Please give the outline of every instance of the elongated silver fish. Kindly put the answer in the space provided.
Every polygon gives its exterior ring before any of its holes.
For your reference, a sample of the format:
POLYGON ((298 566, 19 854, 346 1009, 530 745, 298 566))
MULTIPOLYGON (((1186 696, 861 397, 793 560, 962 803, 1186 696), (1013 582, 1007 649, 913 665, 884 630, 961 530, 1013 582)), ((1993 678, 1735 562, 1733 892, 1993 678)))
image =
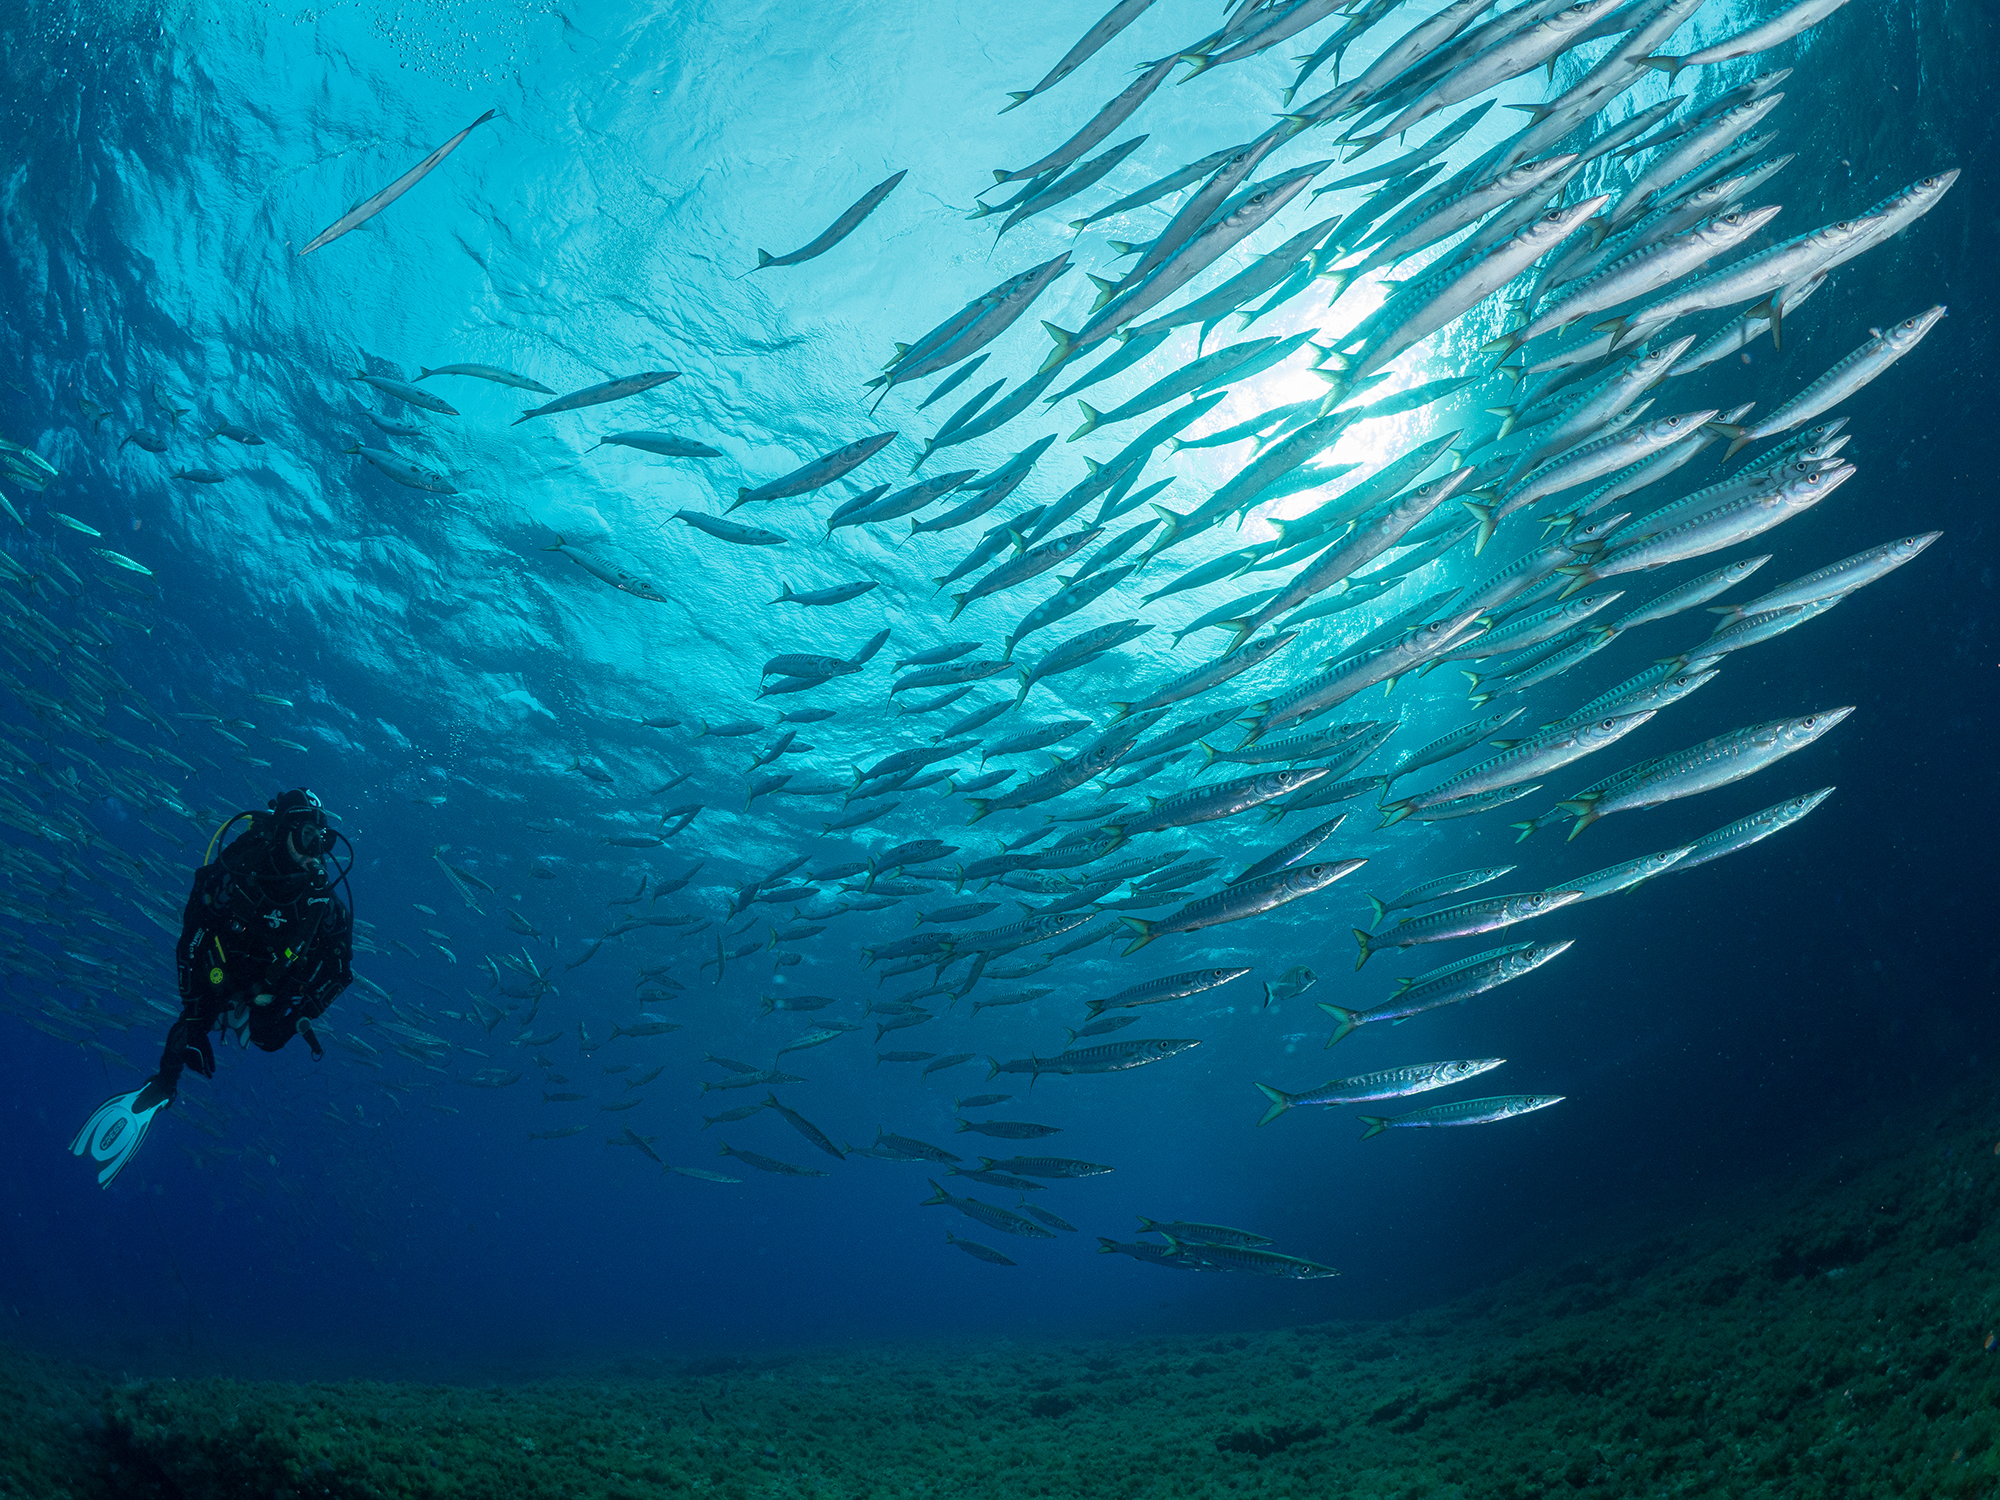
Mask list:
POLYGON ((902 169, 872 188, 838 217, 826 230, 799 249, 781 256, 773 256, 762 249, 758 249, 758 264, 753 270, 798 265, 827 252, 849 235, 900 183, 907 174, 907 169, 902 169))
POLYGON ((1761 612, 1719 625, 1697 649, 1704 655, 1718 657, 1774 638, 1810 621, 1839 604, 1845 596, 1836 595, 1809 603, 1761 612))
MULTIPOLYGON (((1763 554, 1729 563, 1656 596, 1613 622, 1621 632, 1637 625, 1668 618, 1701 605, 1744 580, 1770 560, 1771 554, 1763 554)), ((1716 612, 1734 617, 1741 607, 1723 607, 1716 612)))
POLYGON ((600 437, 595 447, 607 444, 627 446, 666 457, 715 458, 723 456, 721 450, 665 432, 645 431, 630 431, 600 437))
POLYGON ((1797 578, 1755 599, 1733 606, 1711 606, 1710 612, 1722 617, 1725 622, 1772 610, 1805 605, 1850 593, 1875 581, 1912 560, 1943 534, 1937 531, 1906 537, 1872 548, 1797 578))
POLYGON ((437 494, 450 495, 459 493, 445 476, 438 471, 395 454, 355 444, 342 449, 344 453, 362 457, 374 467, 400 485, 437 494))
POLYGON ((868 460, 897 438, 898 432, 888 431, 863 438, 815 459, 791 473, 753 488, 739 488, 732 510, 748 503, 786 498, 810 492, 836 480, 868 460))
POLYGON ((1497 1122, 1541 1109, 1562 1101, 1565 1096, 1512 1095, 1462 1101, 1433 1106, 1392 1117, 1359 1116, 1365 1127, 1362 1140, 1392 1128, 1465 1126, 1497 1122))
POLYGON ((1161 936, 1190 932, 1259 915, 1324 889, 1367 862, 1357 858, 1294 867, 1233 885, 1216 894, 1196 900, 1170 916, 1149 921, 1122 915, 1118 918, 1137 935, 1124 951, 1127 957, 1161 936))
POLYGON ((1060 82, 1114 38, 1149 8, 1155 0, 1119 0, 1051 69, 1033 88, 1025 91, 1009 91, 1009 97, 1012 102, 1001 109, 1000 114, 1019 106, 1060 82))
POLYGON ((779 534, 687 509, 675 511, 675 516, 695 528, 719 539, 740 545, 769 546, 786 544, 787 539, 779 534))
POLYGON ((1627 188, 1611 217, 1610 228, 1623 228, 1650 208, 1656 195, 1727 148, 1731 143, 1752 130, 1785 98, 1784 92, 1772 92, 1731 107, 1711 122, 1694 131, 1650 163, 1627 188))
POLYGON ((478 378, 514 388, 544 394, 555 395, 551 389, 532 380, 496 366, 474 363, 466 363, 433 368, 420 368, 419 381, 438 375, 458 375, 478 378))
POLYGON ((535 417, 580 409, 589 406, 627 398, 679 378, 679 371, 645 371, 574 391, 540 407, 528 410, 515 420, 515 425, 535 417))
POLYGON ((1801 0, 1796 4, 1765 21, 1694 53, 1678 57, 1656 56, 1643 59, 1648 66, 1667 73, 1670 81, 1687 67, 1708 65, 1753 55, 1777 46, 1815 25, 1838 10, 1848 0, 1801 0))
POLYGON ((1005 1063, 989 1058, 989 1079, 1003 1072, 1026 1072, 1036 1077, 1046 1073, 1070 1076, 1126 1071, 1170 1058, 1199 1045, 1199 1039, 1135 1039, 1070 1049, 1053 1057, 1031 1057, 1005 1063))
POLYGON ((1398 991, 1389 1001, 1362 1011, 1325 1003, 1319 1007, 1339 1023, 1324 1046, 1331 1047, 1363 1025, 1385 1021, 1392 1022, 1470 999, 1532 972, 1573 947, 1573 939, 1545 945, 1516 944, 1489 951, 1417 976, 1398 979, 1398 991))
POLYGON ((1577 818, 1570 837, 1613 812, 1648 808, 1730 784, 1747 777, 1814 742, 1854 712, 1849 706, 1745 727, 1649 763, 1643 773, 1620 789, 1594 795, 1583 792, 1559 805, 1577 818))
POLYGON ((1608 195, 1599 195, 1544 213, 1451 280, 1383 336, 1348 373, 1348 386, 1380 369, 1421 340, 1456 321, 1569 236, 1585 220, 1609 202, 1608 195))
POLYGON ((1301 1093, 1289 1093, 1261 1083, 1255 1085, 1271 1104, 1257 1124, 1261 1127, 1299 1106, 1313 1105, 1331 1107, 1402 1097, 1452 1085, 1496 1068, 1505 1062, 1505 1058, 1486 1058, 1411 1065, 1332 1081, 1301 1093))
POLYGON ((1789 799, 1731 823, 1689 845, 1689 853, 1672 868, 1677 870, 1690 869, 1746 848, 1802 819, 1832 794, 1835 788, 1827 787, 1805 795, 1789 799))
POLYGON ((1185 997, 1224 985, 1251 972, 1248 967, 1197 969, 1131 985, 1106 999, 1093 999, 1087 1003, 1088 1014, 1094 1018, 1107 1010, 1139 1007, 1185 997))
POLYGON ((1358 928, 1352 930, 1359 948, 1356 964, 1357 971, 1378 951, 1499 931, 1517 922, 1542 916, 1580 899, 1580 891, 1551 890, 1482 899, 1419 916, 1406 918, 1386 933, 1373 934, 1358 928))
POLYGON ((463 142, 473 129, 494 117, 496 111, 489 109, 464 129, 457 133, 402 176, 349 211, 317 235, 299 251, 301 257, 348 233, 386 209, 424 178, 463 142))
POLYGON ((445 415, 458 416, 459 412, 440 398, 409 383, 394 377, 384 376, 362 371, 350 378, 365 382, 383 393, 416 407, 445 415))
POLYGON ((1208 691, 1259 665, 1297 638, 1298 631, 1291 630, 1274 633, 1258 641, 1232 649, 1213 661, 1174 678, 1145 696, 1129 703, 1113 702, 1108 705, 1114 712, 1110 722, 1115 724, 1125 717, 1165 707, 1208 691))
POLYGON ((1752 539, 1818 503, 1855 473, 1854 465, 1838 460, 1829 465, 1791 478, 1778 485, 1689 517, 1685 521, 1562 571, 1573 572, 1571 591, 1616 575, 1692 559, 1752 539))
POLYGON ((1652 719, 1655 710, 1645 710, 1620 716, 1607 717, 1536 734, 1417 795, 1383 803, 1383 828, 1420 811, 1460 797, 1470 796, 1524 783, 1549 773, 1608 746, 1652 719))
POLYGON ((1872 335, 1869 340, 1761 421, 1736 428, 1724 456, 1725 462, 1745 445, 1797 428, 1859 391, 1917 346, 1947 311, 1941 304, 1872 335))
POLYGON ((1693 851, 1692 844, 1641 856, 1587 875, 1562 879, 1561 885, 1581 892, 1579 901, 1587 901, 1628 890, 1671 869, 1693 851))
POLYGON ((1270 771, 1224 783, 1189 789, 1161 799, 1148 798, 1148 810, 1125 817, 1112 827, 1127 836, 1189 826, 1232 816, 1294 793, 1326 777, 1329 767, 1317 766, 1270 771))
POLYGON ((1192 1260, 1200 1269, 1230 1271, 1297 1280, 1327 1279, 1340 1274, 1335 1268, 1301 1258, 1264 1250, 1200 1243, 1190 1244, 1168 1236, 1166 1253, 1167 1263, 1192 1260))
POLYGON ((1385 901, 1372 895, 1367 897, 1373 909, 1372 925, 1377 925, 1389 912, 1430 904, 1439 899, 1471 889, 1501 877, 1517 867, 1511 866, 1477 868, 1436 877, 1410 887, 1393 899, 1385 901))

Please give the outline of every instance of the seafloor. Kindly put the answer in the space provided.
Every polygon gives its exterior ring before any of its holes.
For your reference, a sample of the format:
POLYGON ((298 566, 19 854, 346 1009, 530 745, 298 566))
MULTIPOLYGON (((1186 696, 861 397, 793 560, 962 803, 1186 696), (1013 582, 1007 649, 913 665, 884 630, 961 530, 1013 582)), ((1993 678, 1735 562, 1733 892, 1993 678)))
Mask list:
POLYGON ((904 1348, 750 1358, 506 1386, 116 1379, 21 1350, 0 1357, 0 1498, 123 1497, 540 1497, 591 1500, 697 1493, 729 1497, 1290 1497, 1294 1500, 1706 1496, 1837 1499, 2000 1495, 2000 1103, 1944 1110, 1769 1197, 1768 1207, 1536 1271, 1398 1322, 1310 1326, 1259 1335, 927 1350, 904 1348))

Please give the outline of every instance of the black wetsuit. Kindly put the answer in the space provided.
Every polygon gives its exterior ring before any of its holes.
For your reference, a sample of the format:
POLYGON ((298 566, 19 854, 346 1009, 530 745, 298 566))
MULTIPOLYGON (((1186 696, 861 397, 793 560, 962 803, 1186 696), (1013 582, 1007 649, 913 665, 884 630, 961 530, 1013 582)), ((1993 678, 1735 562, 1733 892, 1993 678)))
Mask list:
POLYGON ((256 825, 195 874, 176 954, 183 1013, 170 1030, 156 1083, 171 1096, 184 1066, 212 1076, 214 1064, 208 1033, 217 1020, 241 1009, 246 1012, 248 1037, 265 1051, 278 1051, 295 1035, 303 1035, 317 1059, 322 1049, 309 1026, 351 982, 352 917, 328 884, 322 863, 312 859, 303 870, 268 839, 261 814, 256 825))

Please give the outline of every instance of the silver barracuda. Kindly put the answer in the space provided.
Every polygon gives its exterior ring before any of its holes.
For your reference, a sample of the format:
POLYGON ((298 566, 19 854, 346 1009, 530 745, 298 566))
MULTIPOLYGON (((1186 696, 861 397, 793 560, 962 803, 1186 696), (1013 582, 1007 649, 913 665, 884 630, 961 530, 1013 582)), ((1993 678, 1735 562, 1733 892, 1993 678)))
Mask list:
POLYGON ((1649 808, 1724 786, 1754 774, 1790 754, 1809 746, 1852 713, 1851 706, 1745 727, 1653 761, 1627 785, 1593 795, 1587 792, 1566 800, 1559 806, 1576 817, 1570 838, 1597 821, 1616 812, 1649 808))
POLYGON ((1795 396, 1757 423, 1737 427, 1724 457, 1725 462, 1743 446, 1799 427, 1862 389, 1917 346, 1947 311, 1944 306, 1938 305, 1879 332, 1795 396))
POLYGON ((1331 1047, 1364 1025, 1382 1022, 1396 1023, 1415 1015, 1468 1000, 1534 971, 1573 947, 1573 939, 1545 945, 1523 943, 1506 946, 1415 976, 1398 980, 1398 991, 1391 999, 1367 1010, 1356 1010, 1322 1002, 1320 1008, 1336 1019, 1336 1028, 1324 1046, 1331 1047))
MULTIPOLYGON (((1622 631, 1643 624, 1665 619, 1702 605, 1746 579, 1770 560, 1770 553, 1734 561, 1656 596, 1612 622, 1622 631)), ((1739 607, 1724 607, 1716 612, 1734 617, 1739 607)))
POLYGON ((1454 799, 1518 785, 1549 773, 1608 746, 1649 721, 1656 711, 1647 710, 1541 732, 1417 795, 1383 803, 1383 828, 1420 811, 1454 799))
POLYGON ((1253 917, 1325 889, 1367 862, 1359 858, 1297 866, 1233 885, 1216 894, 1194 901, 1172 915, 1150 921, 1123 915, 1118 918, 1137 935, 1124 951, 1128 957, 1157 938, 1175 933, 1185 933, 1253 917))
POLYGON ((1678 870, 1690 869, 1746 848, 1802 819, 1834 792, 1832 786, 1779 803, 1731 823, 1695 841, 1689 848, 1689 853, 1672 868, 1678 870))
POLYGON ((1405 919, 1387 933, 1373 934, 1358 928, 1352 929, 1358 945, 1357 971, 1378 951, 1499 931, 1518 922, 1544 916, 1580 898, 1580 891, 1550 890, 1488 898, 1405 919))
POLYGON ((1370 894, 1368 899, 1373 909, 1372 925, 1377 925, 1390 912, 1430 904, 1445 897, 1485 884, 1510 872, 1517 867, 1511 866, 1478 868, 1437 877, 1410 887, 1393 899, 1385 901, 1370 894))
POLYGON ((1821 501, 1856 472, 1852 464, 1836 460, 1828 467, 1792 478, 1777 486, 1693 516, 1679 524, 1596 557, 1575 570, 1569 589, 1578 589, 1591 582, 1687 560, 1753 539, 1821 501))
POLYGON ((1877 580, 1914 559, 1941 536, 1942 532, 1929 532, 1906 537, 1872 548, 1793 580, 1753 600, 1735 606, 1711 606, 1710 611, 1726 623, 1768 611, 1811 604, 1848 594, 1877 580))
POLYGON ((1289 1093, 1262 1083, 1255 1085, 1271 1105, 1257 1123, 1260 1127, 1301 1106, 1334 1107, 1402 1097, 1451 1086, 1503 1065, 1504 1057, 1448 1061, 1406 1066, 1332 1081, 1301 1093, 1289 1093))
POLYGON ((1461 1101, 1431 1107, 1392 1117, 1359 1116, 1365 1127, 1362 1140, 1392 1128, 1452 1127, 1492 1123, 1522 1115, 1562 1102, 1562 1096, 1514 1095, 1461 1101))

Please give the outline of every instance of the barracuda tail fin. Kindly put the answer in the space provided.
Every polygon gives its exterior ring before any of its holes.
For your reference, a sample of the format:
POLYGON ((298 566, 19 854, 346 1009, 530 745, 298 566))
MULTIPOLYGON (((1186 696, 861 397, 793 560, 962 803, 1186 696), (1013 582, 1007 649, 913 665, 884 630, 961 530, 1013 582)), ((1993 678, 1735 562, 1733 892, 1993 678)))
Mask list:
MULTIPOLYGON (((1385 829, 1411 816, 1415 809, 1415 802, 1409 798, 1382 804, 1380 810, 1383 814, 1382 821, 1378 826, 1378 831, 1385 829)), ((1379 912, 1375 920, 1379 922, 1379 912)))
POLYGON ((1478 523, 1473 555, 1479 555, 1492 537, 1497 525, 1496 513, 1498 508, 1497 503, 1462 500, 1461 505, 1478 523))
POLYGON ((933 1197, 921 1201, 920 1206, 928 1206, 944 1204, 950 1201, 949 1196, 941 1186, 933 1179, 928 1181, 933 1191, 933 1197))
POLYGON ((1357 973, 1372 955, 1371 934, 1363 929, 1353 928, 1351 930, 1357 942, 1359 950, 1355 966, 1357 973))
POLYGON ((1371 919, 1371 930, 1380 924, 1386 914, 1388 908, 1387 903, 1370 894, 1367 898, 1371 905, 1373 912, 1371 919))
POLYGON ((1054 346, 1037 373, 1045 373, 1057 367, 1075 352, 1077 335, 1045 320, 1042 325, 1052 338, 1054 346))
POLYGON ((1072 433, 1066 441, 1073 442, 1096 429, 1102 419, 1102 412, 1079 399, 1077 404, 1084 417, 1082 424, 1072 433))
POLYGON ((998 113, 1004 114, 1025 103, 1036 95, 1032 89, 1028 91, 1008 91, 1008 96, 1011 102, 1002 108, 998 113))
POLYGON ((1574 564, 1558 569, 1557 573, 1570 575, 1570 581, 1557 596, 1559 600, 1566 599, 1597 581, 1598 577, 1590 564, 1574 564))
POLYGON ((1726 463, 1752 441, 1747 427, 1742 424, 1718 422, 1706 423, 1708 429, 1729 438, 1730 442, 1723 455, 1722 462, 1726 463))
POLYGON ((1126 948, 1123 956, 1131 956, 1152 941, 1154 937, 1153 924, 1141 919, 1120 914, 1118 920, 1126 924, 1138 935, 1126 948))
POLYGON ((1361 1013, 1355 1010, 1338 1006, 1330 1003, 1321 1002, 1319 1008, 1335 1018, 1337 1024, 1335 1029, 1324 1046, 1330 1048, 1358 1028, 1361 1024, 1361 1013))
POLYGON ((1363 1115, 1358 1117, 1360 1121, 1366 1127, 1361 1139, 1365 1140, 1384 1131, 1389 1128, 1389 1123, 1386 1117, 1363 1115))
POLYGON ((1293 1096, 1271 1086, 1259 1083, 1255 1085, 1270 1102, 1270 1107, 1258 1122, 1259 1126, 1267 1125, 1293 1107, 1293 1096))

